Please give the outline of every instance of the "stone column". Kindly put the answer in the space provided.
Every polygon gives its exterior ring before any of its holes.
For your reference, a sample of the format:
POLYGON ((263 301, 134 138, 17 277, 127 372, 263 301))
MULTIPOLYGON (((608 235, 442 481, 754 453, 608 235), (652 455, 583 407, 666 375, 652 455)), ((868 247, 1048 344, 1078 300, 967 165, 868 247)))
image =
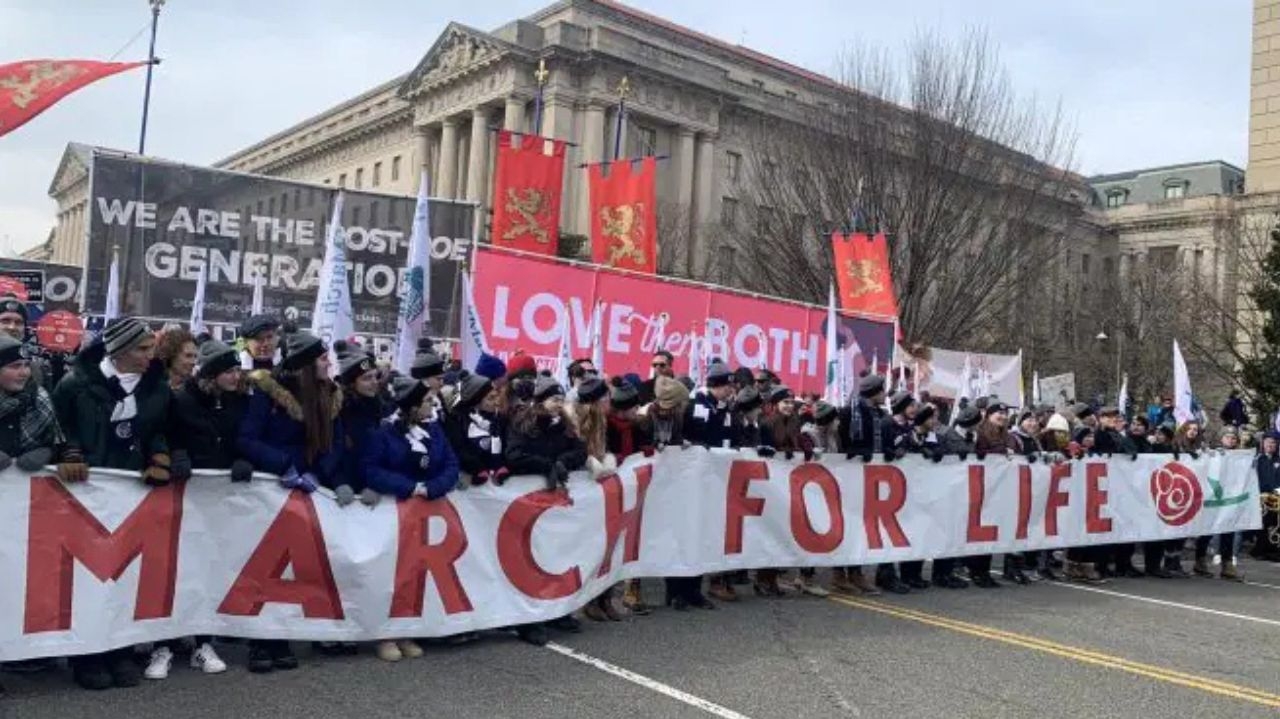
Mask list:
POLYGON ((431 180, 430 153, 430 144, 431 136, 429 128, 424 125, 414 127, 415 150, 417 161, 418 177, 412 180, 412 186, 416 194, 420 189, 421 179, 425 170, 429 184, 431 180))
MULTIPOLYGON (((587 160, 580 148, 567 148, 561 206, 561 229, 567 233, 586 235, 590 229, 578 224, 577 205, 577 187, 586 180, 583 176, 584 171, 576 166, 587 160)), ((568 99, 552 96, 545 99, 542 133, 545 137, 572 141, 575 135, 574 109, 568 99)))
POLYGON ((469 132, 464 134, 460 129, 456 152, 455 185, 455 193, 451 196, 456 199, 465 199, 468 177, 468 172, 470 159, 469 154, 469 132))
POLYGON ((1119 280, 1121 284, 1127 286, 1130 273, 1131 255, 1129 252, 1121 252, 1119 256, 1119 280))
MULTIPOLYGON (((589 163, 596 163, 604 156, 605 130, 605 112, 603 106, 592 106, 586 108, 584 112, 582 135, 580 139, 580 146, 582 162, 589 163)), ((576 226, 584 229, 584 234, 590 234, 590 194, 589 169, 572 169, 581 176, 578 204, 576 215, 576 226)))
POLYGON ((715 137, 702 132, 696 139, 694 189, 694 204, 692 216, 694 226, 686 257, 687 269, 691 277, 701 268, 706 266, 708 253, 715 248, 708 247, 707 227, 716 220, 715 213, 719 203, 714 199, 715 183, 715 137))
POLYGON ((523 132, 526 130, 525 125, 525 102, 522 98, 516 97, 508 97, 505 101, 503 128, 508 131, 523 132))
POLYGON ((446 118, 442 124, 442 131, 439 164, 435 174, 438 179, 436 195, 443 198, 451 198, 456 197, 457 183, 458 139, 459 141, 458 124, 456 118, 446 118))
POLYGON ((692 217, 694 207, 695 151, 695 133, 690 127, 677 127, 674 147, 673 168, 675 180, 676 192, 675 196, 676 208, 680 221, 677 231, 684 236, 680 240, 686 243, 686 250, 692 242, 692 232, 694 225, 692 217))
POLYGON ((472 110, 472 120, 469 147, 469 159, 467 177, 466 199, 483 204, 484 200, 487 175, 488 143, 489 132, 488 123, 488 110, 483 107, 478 107, 472 110))

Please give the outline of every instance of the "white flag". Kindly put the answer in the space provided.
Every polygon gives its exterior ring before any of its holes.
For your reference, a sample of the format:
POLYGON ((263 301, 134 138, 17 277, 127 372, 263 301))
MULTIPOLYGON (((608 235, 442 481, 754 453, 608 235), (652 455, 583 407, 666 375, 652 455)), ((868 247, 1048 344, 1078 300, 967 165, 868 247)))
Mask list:
POLYGON ((907 392, 908 387, 905 370, 905 364, 898 364, 898 371, 896 387, 895 391, 900 392, 907 392))
POLYGON ((1129 397, 1127 372, 1123 377, 1117 400, 1117 405, 1122 415, 1127 419, 1128 417, 1128 411, 1129 397))
MULTIPOLYGON (((336 197, 332 217, 326 234, 324 259, 320 274, 313 314, 311 332, 325 342, 333 359, 333 342, 338 339, 346 339, 354 334, 353 316, 349 284, 346 269, 346 236, 340 220, 344 201, 344 193, 340 190, 336 197)), ((337 372, 337 366, 334 361, 332 371, 337 372)))
POLYGON ((394 368, 401 373, 409 374, 429 313, 430 281, 430 250, 431 246, 428 179, 425 169, 422 173, 411 232, 408 256, 406 260, 405 291, 402 297, 397 322, 397 341, 394 368))
POLYGON ((604 309, 603 302, 598 300, 595 305, 592 316, 591 325, 591 330, 589 335, 592 349, 592 363, 600 376, 604 377, 604 353, 603 330, 604 309))
POLYGON ((844 396, 840 387, 842 376, 840 365, 843 359, 838 347, 836 300, 834 283, 830 283, 829 288, 829 298, 827 312, 825 341, 826 345, 826 368, 824 390, 824 400, 834 406, 840 406, 844 396))
POLYGON ((569 374, 569 366, 572 362, 572 355, 570 310, 566 307, 561 319, 561 337, 554 377, 566 391, 570 388, 569 374))
POLYGON ((695 388, 701 388, 704 383, 704 377, 702 357, 703 352, 702 347, 702 343, 699 339, 696 333, 691 331, 689 335, 689 376, 695 388))
POLYGON ((841 357, 839 401, 837 407, 852 403, 850 399, 858 385, 855 369, 855 363, 858 357, 862 356, 862 350, 855 337, 850 346, 844 348, 841 357))
POLYGON ((971 356, 966 353, 957 384, 955 395, 955 403, 951 411, 949 425, 954 426, 958 417, 961 399, 966 398, 972 400, 971 389, 970 390, 971 382, 970 376, 972 372, 971 356))
POLYGON ((205 331, 205 324, 203 318, 203 311, 205 303, 207 275, 207 269, 202 267, 198 278, 195 293, 192 304, 190 319, 190 332, 194 335, 198 335, 205 331))
POLYGON ((108 285, 106 294, 104 312, 104 328, 107 323, 119 317, 120 313, 120 291, 118 257, 118 252, 113 250, 112 260, 109 269, 108 285))
POLYGON ((1019 348, 1018 355, 1018 408, 1024 411, 1027 407, 1024 378, 1022 372, 1023 351, 1019 348))
POLYGON ((1032 386, 1032 401, 1035 406, 1040 406, 1042 403, 1042 398, 1038 371, 1033 373, 1032 386))
POLYGON ((913 363, 913 396, 916 402, 920 402, 922 397, 921 390, 921 386, 922 378, 920 372, 919 360, 915 360, 913 363))
POLYGON ((474 297, 469 273, 462 273, 463 313, 461 318, 460 357, 463 368, 474 371, 480 359, 482 354, 492 354, 489 348, 486 335, 475 305, 474 297))
POLYGON ((263 314, 264 310, 264 292, 265 278, 260 276, 255 280, 250 313, 252 317, 263 314))
POLYGON ((1174 416, 1179 425, 1194 419, 1193 404, 1193 395, 1188 370, 1177 341, 1173 340, 1173 349, 1174 390, 1175 396, 1174 416))

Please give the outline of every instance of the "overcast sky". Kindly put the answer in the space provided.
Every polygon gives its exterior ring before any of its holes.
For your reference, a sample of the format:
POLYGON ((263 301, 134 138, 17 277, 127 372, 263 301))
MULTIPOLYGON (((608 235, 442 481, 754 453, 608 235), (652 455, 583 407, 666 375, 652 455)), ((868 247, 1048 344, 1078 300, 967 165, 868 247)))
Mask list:
MULTIPOLYGON (((1090 174, 1197 160, 1222 159, 1243 166, 1246 160, 1251 17, 1249 0, 1080 0, 1076 2, 913 0, 738 0, 730 4, 680 0, 631 0, 632 5, 728 41, 737 42, 820 72, 832 73, 838 52, 865 44, 898 51, 919 29, 957 37, 968 27, 984 28, 998 46, 1020 93, 1060 101, 1078 133, 1075 170, 1090 174)), ((464 3, 410 0, 169 0, 161 17, 158 53, 165 61, 155 73, 148 154, 194 163, 207 164, 412 68, 450 20, 489 30, 548 5, 552 0, 474 0, 464 3)), ((19 250, 44 240, 54 221, 55 205, 45 193, 68 140, 136 150, 145 73, 136 70, 83 89, 0 141, 0 252, 19 250)), ((33 58, 111 58, 149 23, 146 0, 0 0, 0 63, 33 58)), ((146 59, 147 39, 143 32, 117 59, 146 59)))

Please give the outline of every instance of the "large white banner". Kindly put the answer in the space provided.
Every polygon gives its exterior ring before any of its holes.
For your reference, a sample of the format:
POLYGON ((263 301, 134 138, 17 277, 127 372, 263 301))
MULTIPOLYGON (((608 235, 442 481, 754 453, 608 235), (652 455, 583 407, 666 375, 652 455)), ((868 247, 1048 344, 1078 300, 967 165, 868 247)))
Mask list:
POLYGON ((438 636, 549 619, 571 612, 622 578, 694 575, 739 568, 849 565, 1213 534, 1261 526, 1251 453, 1205 454, 1196 459, 1152 455, 1046 465, 999 457, 964 463, 952 457, 937 465, 914 457, 890 465, 833 458, 807 463, 695 448, 629 459, 617 473, 594 481, 577 472, 567 493, 544 491, 542 478, 520 476, 503 485, 458 490, 444 498, 340 507, 328 496, 284 491, 272 480, 233 485, 224 473, 203 473, 182 484, 152 490, 122 473, 94 471, 89 482, 66 486, 49 474, 0 473, 0 661, 82 653, 192 634, 304 640, 352 640, 438 636))
POLYGON ((1003 355, 962 352, 929 347, 926 359, 916 357, 901 349, 898 357, 910 367, 917 362, 921 378, 921 387, 933 396, 954 399, 958 387, 967 386, 972 392, 970 399, 996 394, 1004 403, 1014 403, 1018 401, 1021 384, 1022 361, 1019 355, 1003 355), (965 385, 961 384, 966 363, 968 357, 969 376, 965 385))

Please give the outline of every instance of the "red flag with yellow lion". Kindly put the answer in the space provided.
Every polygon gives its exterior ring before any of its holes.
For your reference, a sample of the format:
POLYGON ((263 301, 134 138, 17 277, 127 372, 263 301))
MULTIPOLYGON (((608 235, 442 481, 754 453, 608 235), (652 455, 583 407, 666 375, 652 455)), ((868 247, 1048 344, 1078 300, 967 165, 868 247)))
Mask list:
POLYGON ((832 235, 834 266, 841 306, 844 311, 884 317, 898 317, 898 308, 893 289, 887 241, 883 232, 873 236, 863 233, 847 235, 835 231, 832 235))
POLYGON ((553 256, 557 254, 565 148, 564 142, 527 134, 499 131, 493 204, 492 244, 522 251, 553 256))
POLYGON ((656 273, 657 253, 655 205, 656 158, 648 156, 637 162, 626 159, 590 166, 590 190, 592 257, 596 264, 650 274, 656 273))

